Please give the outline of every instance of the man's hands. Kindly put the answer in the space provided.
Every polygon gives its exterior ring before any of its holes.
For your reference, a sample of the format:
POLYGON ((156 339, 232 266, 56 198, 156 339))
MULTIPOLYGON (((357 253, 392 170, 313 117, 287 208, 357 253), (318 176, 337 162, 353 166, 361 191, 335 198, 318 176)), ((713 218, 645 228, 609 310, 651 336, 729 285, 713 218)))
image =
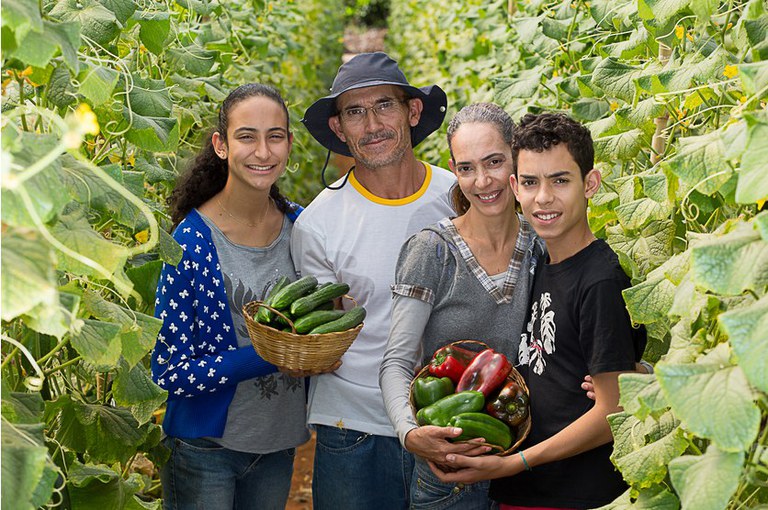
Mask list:
POLYGON ((309 371, 303 370, 293 370, 283 367, 277 367, 280 372, 292 377, 301 378, 313 376, 321 374, 326 373, 332 372, 338 369, 342 363, 340 359, 332 365, 326 369, 309 371))

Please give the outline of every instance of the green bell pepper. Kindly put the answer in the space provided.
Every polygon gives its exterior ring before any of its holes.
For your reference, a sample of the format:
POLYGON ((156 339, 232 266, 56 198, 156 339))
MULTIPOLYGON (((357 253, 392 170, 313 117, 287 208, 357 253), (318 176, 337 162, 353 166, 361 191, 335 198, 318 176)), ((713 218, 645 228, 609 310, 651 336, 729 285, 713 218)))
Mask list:
POLYGON ((429 376, 417 378, 414 382, 413 392, 415 403, 418 410, 434 403, 442 398, 454 393, 454 385, 452 380, 447 377, 440 377, 429 376))
POLYGON ((479 411, 483 408, 485 401, 483 394, 478 391, 466 391, 464 392, 452 394, 441 399, 430 405, 419 410, 416 416, 419 425, 433 425, 443 427, 447 425, 452 416, 462 413, 479 411))
POLYGON ((498 446, 505 450, 512 444, 512 437, 509 427, 502 421, 487 414, 479 412, 466 412, 453 416, 448 422, 448 426, 458 427, 462 429, 462 434, 455 439, 456 441, 463 440, 468 440, 476 438, 484 438, 485 442, 498 446))

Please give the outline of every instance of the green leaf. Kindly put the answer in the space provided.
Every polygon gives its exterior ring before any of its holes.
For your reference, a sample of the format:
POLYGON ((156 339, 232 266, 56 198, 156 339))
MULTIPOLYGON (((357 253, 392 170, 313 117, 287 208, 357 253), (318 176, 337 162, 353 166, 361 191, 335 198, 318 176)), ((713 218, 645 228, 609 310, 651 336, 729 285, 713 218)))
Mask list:
POLYGON ((128 368, 127 364, 124 360, 119 366, 113 389, 114 398, 118 405, 130 407, 131 412, 141 426, 146 423, 152 418, 153 412, 157 409, 166 401, 167 393, 153 382, 148 372, 141 363, 137 364, 132 368, 128 368))
POLYGON ((1 3, 2 15, 0 19, 2 22, 2 26, 13 30, 16 42, 19 43, 23 40, 24 36, 31 31, 39 33, 43 32, 43 21, 37 4, 23 0, 6 0, 1 3))
POLYGON ((2 417, 10 423, 19 424, 38 424, 43 420, 44 402, 40 393, 32 393, 10 392, 5 385, 2 389, 2 417))
POLYGON ((108 241, 93 229, 85 217, 83 210, 75 209, 60 217, 60 221, 51 229, 51 233, 63 244, 80 255, 104 268, 108 274, 103 274, 82 260, 77 260, 62 252, 56 251, 59 259, 59 268, 76 274, 118 281, 131 287, 122 272, 123 267, 130 253, 129 248, 108 241))
MULTIPOLYGON (((89 166, 67 154, 60 159, 64 171, 60 178, 72 197, 79 202, 112 218, 120 224, 135 230, 146 221, 140 210, 120 193, 105 183, 89 166)), ((108 165, 100 168, 103 170, 120 184, 124 184, 123 173, 119 165, 108 165)))
POLYGON ((76 90, 69 71, 63 66, 56 66, 53 71, 46 87, 46 98, 51 104, 61 109, 63 109, 76 102, 76 90))
POLYGON ((667 473, 667 465, 669 461, 684 452, 688 444, 681 429, 677 426, 670 427, 667 421, 655 422, 652 417, 643 422, 625 412, 609 415, 608 419, 614 438, 614 451, 611 458, 614 463, 621 471, 625 481, 639 488, 646 488, 662 481, 667 473))
POLYGON ((642 129, 632 129, 614 134, 613 133, 594 139, 595 156, 597 161, 613 162, 617 160, 626 161, 632 159, 645 147, 649 146, 649 138, 642 129))
MULTIPOLYGON (((123 117, 128 122, 131 127, 126 133, 126 139, 133 143, 140 148, 145 150, 159 152, 170 152, 176 150, 179 142, 179 133, 177 120, 174 118, 160 117, 147 117, 132 113, 129 109, 123 108, 123 117)), ((125 129, 125 122, 120 126, 125 129)))
POLYGON ((122 478, 119 474, 106 466, 90 464, 85 465, 75 462, 69 468, 69 477, 68 491, 73 507, 88 510, 110 509, 123 510, 142 507, 137 505, 135 494, 144 488, 140 473, 133 473, 126 479, 122 478))
POLYGON ((59 291, 59 306, 48 306, 40 304, 31 311, 21 316, 27 326, 34 330, 47 335, 54 336, 61 339, 74 327, 78 324, 77 314, 80 299, 79 295, 64 291, 59 291))
POLYGON ((734 451, 747 450, 756 439, 760 423, 760 412, 755 403, 748 383, 740 367, 715 363, 700 362, 695 364, 670 364, 663 361, 656 364, 655 371, 664 395, 684 427, 699 436, 710 440, 724 451, 734 451))
POLYGON ((126 275, 134 283, 134 288, 139 294, 150 313, 154 311, 155 294, 158 280, 162 269, 163 260, 154 260, 143 264, 137 267, 131 268, 126 271, 126 275))
POLYGON ((107 463, 126 462, 146 439, 148 425, 140 426, 128 410, 99 404, 89 404, 74 400, 70 395, 63 395, 53 402, 48 402, 47 413, 47 422, 57 424, 53 432, 55 439, 64 445, 78 452, 88 451, 92 462, 103 462, 107 463))
POLYGON ((738 487, 745 456, 743 451, 729 453, 720 451, 713 445, 707 449, 706 454, 699 456, 686 455, 671 461, 669 468, 671 481, 675 489, 680 496, 682 507, 700 510, 720 510, 729 506, 730 499, 738 487))
POLYGON ((692 266, 694 282, 711 291, 721 294, 736 295, 748 290, 759 292, 768 284, 768 242, 762 240, 751 224, 741 223, 731 232, 722 236, 711 238, 692 248, 692 266))
POLYGON ((99 319, 121 325, 121 353, 128 363, 129 367, 133 367, 137 363, 152 349, 162 324, 161 320, 121 306, 105 300, 93 292, 86 292, 83 297, 83 303, 88 313, 99 319))
POLYGON ((2 450, 0 462, 2 469, 2 500, 15 509, 33 509, 41 507, 50 500, 58 474, 57 467, 48 459, 48 451, 43 439, 43 423, 28 425, 17 424, 13 425, 2 419, 2 450))
POLYGON ((132 17, 136 9, 136 5, 133 0, 99 0, 99 3, 102 5, 115 15, 116 19, 123 25, 132 17))
POLYGON ((653 374, 626 373, 619 376, 620 399, 620 405, 623 407, 624 411, 632 414, 640 420, 644 420, 650 415, 666 409, 668 405, 662 394, 658 382, 653 374))
POLYGON ((143 79, 136 75, 132 75, 133 83, 128 95, 130 110, 135 114, 151 117, 169 117, 172 112, 173 104, 168 87, 163 80, 143 79))
POLYGON ((77 51, 80 44, 80 33, 79 26, 75 23, 54 23, 44 20, 43 25, 44 29, 42 33, 33 31, 28 32, 15 49, 8 55, 14 57, 31 66, 44 68, 60 50, 69 68, 77 72, 79 64, 77 57, 77 51))
POLYGON ((764 211, 754 218, 754 223, 755 227, 758 232, 763 240, 768 241, 768 211, 764 211))
POLYGON ((80 84, 79 92, 85 96, 92 104, 99 105, 104 103, 111 99, 112 94, 117 84, 119 76, 117 72, 105 66, 95 66, 87 70, 79 76, 80 84))
POLYGON ((670 20, 673 16, 686 9, 693 0, 639 0, 638 5, 638 12, 641 18, 647 20, 651 20, 655 19, 658 23, 663 24, 670 20))
POLYGON ((219 53, 201 48, 198 46, 193 45, 181 48, 171 48, 167 50, 168 59, 175 69, 183 69, 193 76, 207 76, 216 62, 219 53))
POLYGON ((667 261, 672 253, 672 244, 675 233, 675 224, 670 221, 653 221, 638 231, 627 232, 619 225, 606 228, 609 243, 615 251, 624 253, 634 260, 642 270, 647 271, 652 267, 667 261))
POLYGON ((121 345, 120 340, 121 324, 85 319, 79 331, 72 335, 71 340, 72 345, 84 359, 95 366, 98 371, 107 371, 116 367, 121 353, 121 345))
POLYGON ((173 182, 176 180, 177 176, 176 172, 161 167, 151 153, 149 154, 136 157, 134 169, 144 173, 144 178, 148 184, 155 184, 159 182, 173 182))
POLYGON ((183 251, 181 247, 169 233, 162 229, 160 229, 160 233, 158 247, 159 254, 162 260, 170 265, 175 266, 180 262, 183 256, 183 251))
POLYGON ((156 55, 160 55, 165 49, 165 42, 169 36, 171 25, 169 12, 143 12, 138 14, 138 21, 140 25, 140 39, 147 49, 156 55))
POLYGON ((97 44, 104 46, 118 36, 121 27, 114 13, 110 11, 102 5, 94 0, 60 0, 49 13, 51 17, 64 21, 77 21, 81 27, 81 33, 84 38, 91 39, 97 44))
POLYGON ((739 75, 745 92, 753 96, 762 90, 762 97, 765 97, 766 88, 768 85, 768 61, 758 62, 738 65, 739 75))
POLYGON ((9 321, 24 313, 28 313, 38 306, 53 307, 58 305, 58 298, 55 268, 55 257, 49 245, 38 238, 32 237, 25 237, 10 231, 2 234, 0 265, 2 269, 2 320, 9 321))
POLYGON ((742 157, 741 165, 736 192, 736 201, 740 203, 753 203, 768 198, 768 153, 768 122, 763 118, 753 115, 745 115, 748 126, 748 137, 747 146, 742 157))
POLYGON ((548 17, 544 17, 541 22, 542 33, 549 38, 554 39, 560 42, 564 42, 567 40, 570 23, 570 21, 552 19, 548 17))
POLYGON ((623 100, 632 104, 636 94, 635 80, 644 75, 647 72, 641 68, 625 64, 612 57, 603 60, 595 69, 592 75, 593 81, 609 95, 623 100))
POLYGON ((546 72, 543 67, 534 67, 536 68, 523 70, 511 78, 496 78, 492 80, 494 86, 495 98, 502 105, 510 102, 515 98, 530 98, 535 94, 539 87, 542 75, 546 72))
MULTIPOLYGON (((54 151, 59 141, 51 135, 40 135, 29 133, 23 133, 15 139, 10 147, 14 165, 19 167, 11 170, 3 177, 2 202, 2 221, 7 224, 36 229, 35 223, 21 196, 13 187, 7 187, 13 176, 30 167, 54 151)), ((62 188, 60 180, 60 163, 57 159, 20 185, 28 194, 34 211, 44 223, 50 222, 70 199, 62 188)), ((9 128, 3 131, 3 146, 14 137, 9 128)))
POLYGON ((729 341, 740 366, 750 383, 759 390, 768 393, 768 366, 765 362, 768 358, 768 344, 765 340, 765 333, 768 329, 768 296, 763 296, 760 300, 746 307, 733 310, 721 314, 718 318, 725 332, 729 337, 729 341))
POLYGON ((617 218, 624 228, 629 230, 638 229, 650 222, 656 220, 664 220, 669 218, 673 211, 673 204, 669 202, 661 203, 648 198, 642 198, 628 203, 622 204, 615 208, 617 218))
POLYGON ((662 166, 676 175, 687 185, 706 195, 711 195, 718 191, 731 176, 732 172, 725 156, 726 149, 719 131, 713 131, 700 136, 690 136, 679 139, 679 145, 677 154, 663 162, 662 166))
POLYGON ((661 273, 653 276, 649 275, 646 280, 621 292, 624 298, 633 323, 644 324, 653 323, 666 317, 675 298, 676 286, 661 273))
POLYGON ((630 488, 610 504, 600 507, 595 510, 678 510, 680 507, 680 503, 675 495, 662 486, 656 486, 646 489, 642 489, 636 496, 630 488))
POLYGON ((608 113, 610 107, 608 103, 602 99, 588 98, 582 98, 571 105, 574 118, 583 122, 590 122, 601 118, 608 113))

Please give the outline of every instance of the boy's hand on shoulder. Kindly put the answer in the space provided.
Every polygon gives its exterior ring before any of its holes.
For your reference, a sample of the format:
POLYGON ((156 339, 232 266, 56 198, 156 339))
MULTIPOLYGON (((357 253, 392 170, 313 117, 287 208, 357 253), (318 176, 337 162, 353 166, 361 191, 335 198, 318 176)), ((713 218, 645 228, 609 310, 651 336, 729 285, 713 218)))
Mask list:
MULTIPOLYGON (((581 385, 581 388, 586 392, 586 396, 591 400, 595 400, 594 385, 591 375, 587 375, 584 377, 584 381, 581 385)), ((653 366, 644 360, 640 360, 640 362, 636 363, 635 372, 642 374, 654 374, 653 366)))

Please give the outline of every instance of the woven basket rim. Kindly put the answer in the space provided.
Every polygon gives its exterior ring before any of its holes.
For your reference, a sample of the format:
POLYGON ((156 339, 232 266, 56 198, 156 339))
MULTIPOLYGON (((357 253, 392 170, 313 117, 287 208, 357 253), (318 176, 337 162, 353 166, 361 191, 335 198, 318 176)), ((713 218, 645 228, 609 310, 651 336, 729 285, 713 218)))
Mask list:
MULTIPOLYGON (((501 456, 506 456, 514 452, 522 443, 527 437, 530 432, 531 424, 530 406, 529 413, 522 425, 517 427, 510 427, 510 431, 517 431, 517 440, 508 448, 504 451, 500 446, 488 443, 476 443, 481 445, 490 447, 495 450, 499 450, 494 455, 501 456)), ((413 386, 417 378, 425 377, 429 375, 429 366, 427 363, 412 380, 409 386, 409 403, 414 419, 416 416, 416 408, 413 395, 413 386)), ((518 383, 525 392, 530 397, 530 393, 522 375, 513 366, 507 377, 507 381, 512 380, 518 383)), ((478 340, 460 340, 444 345, 446 346, 458 346, 471 345, 489 347, 486 343, 478 340)), ((467 441, 457 441, 463 443, 467 441)))
MULTIPOLYGON (((243 313, 252 345, 258 354, 267 361, 273 364, 290 370, 321 371, 329 368, 343 355, 356 338, 365 323, 345 331, 320 334, 297 334, 292 322, 280 312, 260 301, 251 301, 243 306, 243 313), (284 317, 292 327, 292 332, 281 331, 254 321, 253 316, 258 308, 264 306, 284 317)), ((352 296, 343 296, 356 303, 352 296)))

